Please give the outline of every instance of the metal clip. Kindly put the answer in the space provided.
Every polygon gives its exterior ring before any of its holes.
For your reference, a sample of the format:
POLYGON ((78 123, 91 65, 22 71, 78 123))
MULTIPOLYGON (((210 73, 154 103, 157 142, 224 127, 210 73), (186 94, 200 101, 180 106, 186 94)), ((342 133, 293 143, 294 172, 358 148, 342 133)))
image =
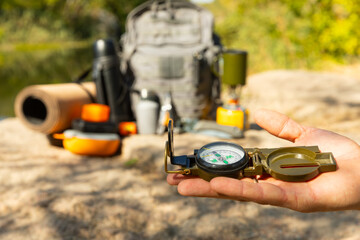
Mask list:
POLYGON ((180 174, 187 175, 191 174, 191 170, 186 168, 185 169, 175 170, 168 170, 167 163, 167 158, 169 155, 169 147, 168 142, 166 142, 165 147, 164 160, 165 172, 168 173, 176 173, 180 174))

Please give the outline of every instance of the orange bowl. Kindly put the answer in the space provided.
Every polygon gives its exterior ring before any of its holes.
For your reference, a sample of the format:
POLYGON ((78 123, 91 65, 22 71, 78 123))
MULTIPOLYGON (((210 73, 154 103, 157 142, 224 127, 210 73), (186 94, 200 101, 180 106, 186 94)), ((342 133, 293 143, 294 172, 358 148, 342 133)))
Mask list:
POLYGON ((59 139, 63 139, 63 144, 64 148, 71 152, 75 154, 91 156, 104 156, 102 157, 114 155, 118 150, 120 146, 120 139, 118 135, 113 133, 87 133, 81 132, 77 130, 67 130, 62 134, 54 134, 53 137, 59 139))

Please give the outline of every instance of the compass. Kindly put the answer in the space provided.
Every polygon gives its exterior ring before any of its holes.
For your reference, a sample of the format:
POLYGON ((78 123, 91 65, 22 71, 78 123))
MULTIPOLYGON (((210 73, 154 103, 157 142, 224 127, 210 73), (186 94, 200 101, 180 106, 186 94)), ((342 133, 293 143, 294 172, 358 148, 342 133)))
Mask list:
POLYGON ((225 142, 214 142, 204 146, 200 148, 196 155, 195 159, 195 163, 198 168, 202 171, 217 175, 236 175, 240 174, 240 170, 244 169, 248 164, 249 160, 246 151, 240 146, 236 144, 225 142))
POLYGON ((221 176, 228 177, 237 178, 261 176, 266 174, 280 180, 297 182, 310 180, 314 178, 319 174, 323 172, 335 171, 337 166, 332 153, 322 153, 317 146, 286 147, 284 148, 244 148, 237 144, 228 142, 213 142, 205 145, 199 149, 195 149, 193 154, 177 156, 174 155, 174 148, 173 123, 171 119, 168 124, 168 140, 165 145, 165 172, 170 173, 177 173, 198 176, 208 181, 215 177, 221 176), (168 170, 167 162, 169 157, 172 165, 178 165, 182 168, 179 170, 168 170))

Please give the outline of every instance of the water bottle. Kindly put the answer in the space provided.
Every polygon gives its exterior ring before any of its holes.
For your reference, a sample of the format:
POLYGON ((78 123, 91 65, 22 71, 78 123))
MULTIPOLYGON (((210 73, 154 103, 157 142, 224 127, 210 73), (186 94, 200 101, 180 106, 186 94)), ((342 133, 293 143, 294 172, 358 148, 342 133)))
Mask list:
POLYGON ((136 117, 138 132, 140 134, 155 134, 156 132, 158 120, 159 110, 159 100, 156 94, 145 89, 143 89, 142 91, 141 89, 140 99, 136 106, 136 117))

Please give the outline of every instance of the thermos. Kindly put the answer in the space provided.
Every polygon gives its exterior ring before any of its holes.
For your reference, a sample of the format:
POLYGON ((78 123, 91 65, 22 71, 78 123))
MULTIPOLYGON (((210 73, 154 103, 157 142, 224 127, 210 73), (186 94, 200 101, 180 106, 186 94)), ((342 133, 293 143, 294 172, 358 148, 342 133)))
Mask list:
POLYGON ((120 63, 114 42, 109 39, 102 39, 96 41, 93 46, 94 57, 93 68, 93 78, 96 85, 97 101, 98 103, 110 106, 110 120, 116 123, 127 121, 133 121, 134 119, 131 108, 129 87, 120 71, 120 63))

